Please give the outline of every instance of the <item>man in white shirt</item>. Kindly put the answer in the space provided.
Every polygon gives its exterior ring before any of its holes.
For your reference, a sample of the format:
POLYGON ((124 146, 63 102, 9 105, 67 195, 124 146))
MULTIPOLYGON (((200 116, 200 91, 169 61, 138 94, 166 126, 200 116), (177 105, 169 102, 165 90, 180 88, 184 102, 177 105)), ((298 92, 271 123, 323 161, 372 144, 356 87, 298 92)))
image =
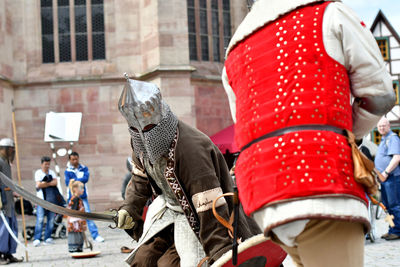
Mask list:
MULTIPOLYGON (((41 159, 41 168, 36 171, 34 177, 36 185, 37 197, 38 197, 54 204, 59 204, 58 198, 60 194, 58 187, 59 183, 59 178, 53 170, 50 170, 50 163, 51 159, 44 155, 41 159)), ((40 206, 37 206, 37 215, 34 237, 33 246, 39 246, 41 242, 44 217, 46 216, 47 220, 46 225, 44 236, 44 244, 55 244, 51 237, 54 225, 55 213, 51 211, 47 210, 40 206)))

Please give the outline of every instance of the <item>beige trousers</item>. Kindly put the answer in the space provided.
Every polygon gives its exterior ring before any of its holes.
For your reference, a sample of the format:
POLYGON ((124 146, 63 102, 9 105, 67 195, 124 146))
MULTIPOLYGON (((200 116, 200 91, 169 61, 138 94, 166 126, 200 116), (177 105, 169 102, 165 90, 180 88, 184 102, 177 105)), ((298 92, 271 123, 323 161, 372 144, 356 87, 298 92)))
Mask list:
POLYGON ((333 220, 314 220, 308 222, 303 232, 298 235, 295 240, 297 245, 294 247, 289 247, 285 245, 272 233, 271 240, 279 245, 290 255, 297 267, 363 267, 364 245, 364 232, 362 223, 333 220))

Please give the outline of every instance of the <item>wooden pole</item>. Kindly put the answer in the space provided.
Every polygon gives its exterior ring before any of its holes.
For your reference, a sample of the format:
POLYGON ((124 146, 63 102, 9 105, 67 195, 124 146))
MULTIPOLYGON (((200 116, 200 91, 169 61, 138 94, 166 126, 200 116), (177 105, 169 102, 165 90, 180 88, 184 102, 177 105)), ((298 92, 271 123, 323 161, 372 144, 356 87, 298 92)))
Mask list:
MULTIPOLYGON (((22 186, 21 181, 20 165, 19 160, 19 152, 18 145, 16 128, 15 115, 14 104, 12 99, 12 121, 13 133, 15 145, 16 160, 17 166, 18 182, 20 186, 22 186)), ((20 197, 22 220, 24 235, 25 245, 27 248, 27 237, 25 220, 23 199, 24 198, 20 197)), ((29 260, 28 256, 28 252, 29 251, 25 250, 26 259, 27 263, 29 260)))

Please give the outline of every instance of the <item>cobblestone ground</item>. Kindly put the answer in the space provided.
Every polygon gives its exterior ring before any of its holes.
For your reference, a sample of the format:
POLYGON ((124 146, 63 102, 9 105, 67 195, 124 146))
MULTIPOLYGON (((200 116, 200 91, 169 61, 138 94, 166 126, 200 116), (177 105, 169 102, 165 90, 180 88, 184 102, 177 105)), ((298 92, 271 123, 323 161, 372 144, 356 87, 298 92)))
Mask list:
MULTIPOLYGON (((95 267, 106 266, 129 266, 123 262, 127 255, 120 252, 121 246, 133 247, 134 243, 131 242, 130 238, 124 231, 117 229, 112 229, 108 228, 108 224, 103 222, 96 222, 100 233, 105 239, 105 243, 97 243, 92 241, 95 250, 101 251, 101 254, 93 258, 83 259, 74 259, 68 254, 67 239, 55 239, 55 245, 41 245, 35 248, 32 244, 32 240, 28 242, 29 258, 29 262, 25 262, 13 265, 18 266, 58 266, 62 267, 73 266, 91 266, 95 267)), ((400 240, 390 241, 385 241, 379 237, 387 231, 387 223, 382 219, 377 221, 376 226, 377 238, 374 244, 367 239, 365 243, 365 262, 364 266, 369 267, 396 267, 400 266, 400 240)), ((284 267, 296 267, 288 256, 284 262, 284 267)), ((24 250, 19 246, 16 253, 18 257, 25 256, 24 250)), ((27 221, 28 226, 34 225, 34 217, 30 217, 27 221)), ((20 239, 23 238, 19 234, 20 239)), ((321 262, 321 267, 324 265, 321 262)))
MULTIPOLYGON (((54 245, 45 245, 41 244, 37 247, 33 247, 32 240, 28 242, 28 250, 29 262, 23 261, 25 262, 13 265, 18 266, 47 266, 51 267, 88 266, 92 267, 109 266, 128 266, 123 260, 130 254, 124 254, 119 251, 122 246, 133 247, 134 245, 131 238, 122 230, 118 229, 111 229, 107 226, 110 224, 103 222, 96 222, 100 234, 106 241, 102 243, 98 243, 92 240, 87 230, 86 235, 93 245, 93 251, 101 251, 101 254, 93 258, 79 259, 74 259, 69 255, 68 250, 67 239, 54 239, 55 243, 54 245)), ((19 257, 25 257, 25 253, 24 249, 18 246, 16 255, 19 257)), ((32 221, 27 221, 27 225, 32 226, 36 222, 32 221)), ((19 235, 21 241, 22 237, 23 236, 19 235)), ((85 249, 84 251, 89 251, 89 249, 85 249)))

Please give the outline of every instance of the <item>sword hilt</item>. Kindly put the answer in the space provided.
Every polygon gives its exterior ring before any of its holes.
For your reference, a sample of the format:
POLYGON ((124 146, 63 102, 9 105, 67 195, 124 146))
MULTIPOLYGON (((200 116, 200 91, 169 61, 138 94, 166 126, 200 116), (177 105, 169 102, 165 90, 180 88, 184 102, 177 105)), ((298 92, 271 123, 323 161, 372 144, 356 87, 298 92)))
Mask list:
POLYGON ((110 209, 110 212, 115 212, 115 214, 112 218, 112 219, 115 224, 115 226, 114 226, 110 224, 108 227, 112 229, 116 229, 118 224, 118 211, 115 209, 110 209))

